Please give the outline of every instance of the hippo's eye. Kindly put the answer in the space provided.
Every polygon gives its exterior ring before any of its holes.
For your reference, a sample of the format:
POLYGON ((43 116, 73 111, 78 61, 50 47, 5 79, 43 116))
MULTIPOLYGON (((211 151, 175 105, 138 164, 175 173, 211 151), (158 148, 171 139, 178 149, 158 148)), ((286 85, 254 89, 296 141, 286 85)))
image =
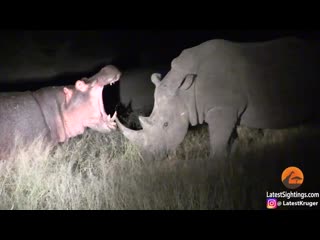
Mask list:
POLYGON ((165 122, 163 125, 164 128, 168 127, 168 122, 165 122))

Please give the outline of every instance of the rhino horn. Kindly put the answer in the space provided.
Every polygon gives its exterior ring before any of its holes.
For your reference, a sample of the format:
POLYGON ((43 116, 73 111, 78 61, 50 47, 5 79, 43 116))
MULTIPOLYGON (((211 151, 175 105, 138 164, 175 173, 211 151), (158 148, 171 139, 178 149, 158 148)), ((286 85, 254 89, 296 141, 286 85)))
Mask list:
POLYGON ((134 144, 138 145, 142 146, 140 145, 145 141, 143 141, 144 139, 141 131, 138 130, 138 131, 130 129, 126 127, 121 123, 117 117, 116 118, 117 126, 118 126, 120 130, 128 140, 134 144))
POLYGON ((139 120, 142 127, 144 129, 148 128, 151 124, 148 117, 139 116, 139 120))
POLYGON ((151 76, 151 80, 155 85, 156 87, 160 85, 161 81, 161 74, 159 73, 153 73, 151 76))

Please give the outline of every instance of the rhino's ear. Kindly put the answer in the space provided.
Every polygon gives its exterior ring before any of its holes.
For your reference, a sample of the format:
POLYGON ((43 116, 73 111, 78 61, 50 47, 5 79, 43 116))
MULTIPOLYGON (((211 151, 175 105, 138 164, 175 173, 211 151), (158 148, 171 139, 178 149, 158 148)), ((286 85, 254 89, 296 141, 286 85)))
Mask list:
POLYGON ((179 88, 179 89, 186 90, 190 88, 194 82, 196 77, 196 74, 187 74, 183 81, 182 82, 179 88))
POLYGON ((153 73, 151 76, 151 80, 155 85, 156 87, 160 85, 161 81, 161 74, 159 73, 153 73))

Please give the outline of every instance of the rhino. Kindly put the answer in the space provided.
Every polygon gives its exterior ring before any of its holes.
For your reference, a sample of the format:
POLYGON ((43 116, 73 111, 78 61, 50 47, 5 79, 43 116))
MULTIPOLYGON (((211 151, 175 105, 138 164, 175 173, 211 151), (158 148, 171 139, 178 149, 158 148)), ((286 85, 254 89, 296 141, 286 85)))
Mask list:
POLYGON ((275 129, 286 128, 314 118, 319 116, 319 107, 314 104, 319 97, 320 56, 319 45, 316 41, 300 39, 296 37, 284 37, 267 41, 253 42, 237 42, 221 39, 212 39, 181 51, 179 55, 171 61, 170 71, 162 78, 161 74, 155 72, 151 76, 151 80, 155 86, 154 97, 154 107, 149 117, 139 116, 142 129, 134 130, 127 127, 116 117, 117 125, 126 138, 139 147, 144 153, 161 154, 176 149, 185 137, 190 126, 207 124, 210 140, 210 157, 220 159, 226 158, 236 149, 237 143, 236 127, 241 126, 260 129, 275 129))
POLYGON ((121 104, 126 107, 130 107, 132 111, 141 113, 146 115, 150 114, 153 108, 153 95, 155 88, 151 81, 149 80, 152 73, 156 71, 162 73, 168 72, 167 66, 154 66, 152 67, 130 69, 122 72, 121 79, 119 83, 119 90, 120 100, 121 104))
POLYGON ((114 65, 107 65, 101 69, 98 73, 89 78, 84 78, 76 81, 74 85, 62 86, 53 86, 41 88, 35 91, 13 92, 0 94, 0 155, 9 154, 14 144, 16 134, 19 134, 23 143, 27 144, 39 137, 43 137, 47 143, 54 145, 64 142, 71 138, 83 134, 86 128, 90 128, 97 131, 107 133, 115 129, 116 125, 115 121, 116 111, 112 117, 105 112, 102 97, 102 92, 105 85, 112 85, 120 79, 121 73, 114 65))

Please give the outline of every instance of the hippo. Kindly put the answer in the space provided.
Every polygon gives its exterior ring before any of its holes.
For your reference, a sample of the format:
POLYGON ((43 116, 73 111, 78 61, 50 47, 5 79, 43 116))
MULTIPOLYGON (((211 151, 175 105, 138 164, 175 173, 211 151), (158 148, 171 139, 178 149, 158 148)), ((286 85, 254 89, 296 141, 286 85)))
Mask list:
POLYGON ((84 78, 76 81, 74 85, 62 86, 53 86, 41 88, 35 91, 30 91, 6 93, 0 94, 0 155, 10 152, 14 142, 15 134, 19 134, 23 143, 27 144, 39 137, 44 137, 45 141, 53 145, 65 142, 69 139, 82 134, 87 127, 97 131, 107 133, 115 129, 116 125, 115 121, 116 111, 112 117, 105 112, 102 97, 102 92, 105 85, 112 85, 121 78, 121 73, 118 68, 112 65, 107 65, 101 69, 98 73, 89 78, 84 78))
POLYGON ((207 124, 210 140, 210 158, 225 159, 236 149, 237 143, 236 127, 241 126, 262 129, 277 129, 290 127, 318 117, 320 108, 315 104, 319 97, 320 50, 318 42, 311 40, 305 40, 290 36, 271 40, 256 42, 237 42, 221 39, 212 39, 181 51, 179 55, 171 61, 171 68, 161 81, 161 74, 153 73, 150 80, 155 84, 154 101, 154 107, 149 117, 139 116, 142 129, 138 130, 133 130, 125 126, 116 118, 117 126, 124 136, 139 147, 143 152, 160 154, 176 149, 185 137, 190 126, 207 124))

